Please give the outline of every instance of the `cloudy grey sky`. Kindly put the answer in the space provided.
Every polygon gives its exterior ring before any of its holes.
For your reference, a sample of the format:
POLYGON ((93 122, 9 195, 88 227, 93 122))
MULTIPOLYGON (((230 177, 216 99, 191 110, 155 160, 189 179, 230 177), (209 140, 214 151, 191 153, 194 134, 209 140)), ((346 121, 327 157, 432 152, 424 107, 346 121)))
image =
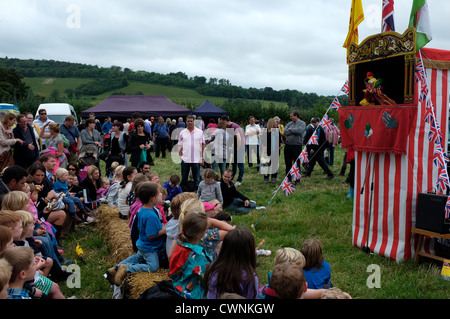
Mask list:
MULTIPOLYGON (((258 88, 271 87, 277 90, 288 89, 317 94, 336 95, 347 78, 346 50, 342 46, 348 31, 351 0, 157 0, 0 0, 0 56, 27 59, 50 59, 109 67, 115 65, 132 69, 166 73, 182 71, 190 77, 198 75, 208 78, 228 79, 233 85, 258 88)), ((450 0, 428 0, 433 39, 426 47, 450 50, 450 0)), ((381 32, 381 0, 362 0, 365 18, 359 28, 361 42, 365 37, 381 32)), ((395 0, 395 26, 397 32, 403 33, 407 27, 413 0, 395 0)))

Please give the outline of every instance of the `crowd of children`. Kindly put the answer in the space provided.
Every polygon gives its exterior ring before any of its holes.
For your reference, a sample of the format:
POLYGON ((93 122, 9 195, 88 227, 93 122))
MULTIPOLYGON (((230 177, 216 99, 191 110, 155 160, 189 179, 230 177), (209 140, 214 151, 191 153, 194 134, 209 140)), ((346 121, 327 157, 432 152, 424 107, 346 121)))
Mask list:
POLYGON ((135 254, 121 261, 107 270, 106 276, 114 289, 121 286, 128 275, 137 272, 156 272, 162 269, 167 269, 174 295, 187 299, 216 299, 227 298, 262 299, 286 299, 301 298, 310 299, 333 298, 349 298, 351 296, 332 286, 330 264, 324 261, 321 242, 313 238, 304 242, 300 250, 292 248, 282 248, 277 251, 275 259, 275 267, 269 274, 267 285, 261 285, 256 270, 258 263, 254 236, 250 229, 233 225, 231 216, 221 209, 223 201, 216 173, 208 169, 203 170, 203 180, 200 184, 197 192, 183 192, 179 187, 179 176, 173 175, 161 186, 158 174, 153 172, 139 173, 128 168, 129 173, 124 174, 119 165, 118 172, 122 172, 123 181, 119 192, 127 186, 125 203, 127 215, 123 216, 127 219, 130 230, 130 237, 135 254))
MULTIPOLYGON (((233 225, 231 216, 222 209, 223 199, 217 175, 212 169, 205 169, 197 192, 183 192, 179 186, 180 178, 175 174, 161 186, 158 174, 154 172, 138 172, 137 167, 112 164, 115 173, 108 178, 102 179, 96 195, 98 200, 104 200, 109 205, 118 207, 120 218, 127 220, 134 254, 108 269, 106 276, 115 289, 121 286, 128 275, 137 272, 155 272, 167 268, 173 293, 179 298, 192 299, 216 299, 231 298, 254 299, 301 299, 352 298, 332 285, 330 264, 324 260, 321 242, 315 239, 306 240, 299 250, 287 247, 277 250, 275 258, 275 266, 268 276, 268 285, 261 285, 256 270, 258 265, 255 238, 249 228, 233 225)), ((39 186, 26 182, 22 191, 11 191, 3 197, 0 215, 0 297, 14 299, 37 298, 65 299, 57 282, 67 279, 70 274, 63 270, 62 265, 71 262, 64 259, 55 236, 56 229, 51 224, 39 217, 36 207, 39 186)), ((53 191, 66 195, 62 199, 69 208, 68 213, 79 219, 85 209, 83 200, 72 194, 81 192, 76 187, 78 182, 65 168, 59 168, 56 172, 56 180, 53 185, 53 191)))

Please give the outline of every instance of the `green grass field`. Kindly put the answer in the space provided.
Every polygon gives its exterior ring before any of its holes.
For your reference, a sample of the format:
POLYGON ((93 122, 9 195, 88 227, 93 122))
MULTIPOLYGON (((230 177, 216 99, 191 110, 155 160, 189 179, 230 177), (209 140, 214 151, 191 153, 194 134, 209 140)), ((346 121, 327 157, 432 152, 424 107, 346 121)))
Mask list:
MULTIPOLYGON (((337 178, 327 181, 320 168, 316 167, 311 178, 303 179, 293 194, 286 196, 280 189, 269 205, 270 200, 284 177, 284 160, 280 159, 280 170, 277 184, 263 184, 263 176, 259 174, 255 168, 249 169, 246 164, 243 183, 238 189, 259 205, 269 206, 267 210, 255 210, 247 215, 233 217, 233 224, 250 228, 252 224, 257 223, 254 233, 256 243, 266 240, 261 248, 272 250, 272 257, 258 257, 259 264, 257 272, 260 283, 267 284, 267 274, 274 266, 273 260, 276 250, 283 247, 292 247, 298 249, 307 238, 317 238, 322 242, 325 260, 331 264, 332 280, 334 285, 349 293, 355 299, 449 299, 450 282, 443 279, 440 275, 442 264, 423 257, 418 265, 411 260, 399 263, 381 256, 367 253, 352 245, 352 200, 346 198, 348 191, 348 184, 343 183, 346 177, 339 176, 344 151, 336 148, 335 165, 332 169, 337 178), (369 271, 372 265, 378 266, 380 288, 372 288, 367 284, 372 282, 373 271, 369 271)), ((69 288, 63 283, 59 283, 67 297, 74 295, 81 299, 109 299, 113 296, 108 282, 103 276, 112 263, 108 258, 110 251, 99 230, 91 226, 85 226, 69 236, 64 242, 67 244, 65 258, 77 260, 75 252, 76 240, 80 243, 86 254, 86 264, 77 261, 81 271, 81 288, 69 288)), ((179 165, 173 163, 170 158, 155 160, 155 165, 151 168, 158 173, 162 184, 173 173, 180 173, 179 165)))
MULTIPOLYGON (((85 96, 82 98, 89 100, 90 105, 94 106, 101 102, 110 95, 115 92, 121 92, 130 95, 141 93, 145 95, 164 95, 175 103, 181 105, 188 107, 195 108, 201 105, 206 99, 210 100, 213 104, 220 105, 228 98, 205 96, 200 94, 192 89, 152 84, 135 81, 129 81, 128 86, 118 89, 106 92, 96 96, 85 96)), ((33 90, 34 94, 49 97, 54 90, 58 90, 62 98, 67 95, 63 92, 67 89, 71 89, 75 90, 79 85, 92 81, 92 79, 84 78, 48 78, 38 77, 34 78, 26 77, 23 81, 33 90)), ((283 106, 286 103, 277 102, 261 101, 262 105, 268 105, 272 103, 283 106)))

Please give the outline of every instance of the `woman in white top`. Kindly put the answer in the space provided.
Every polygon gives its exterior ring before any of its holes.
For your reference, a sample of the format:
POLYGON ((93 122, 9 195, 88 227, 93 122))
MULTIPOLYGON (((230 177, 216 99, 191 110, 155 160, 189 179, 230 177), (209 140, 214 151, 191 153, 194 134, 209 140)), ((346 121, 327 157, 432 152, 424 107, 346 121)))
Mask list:
POLYGON ((249 122, 250 124, 246 126, 245 130, 246 144, 246 148, 248 160, 248 165, 249 167, 253 167, 254 160, 253 162, 251 154, 254 150, 256 153, 257 159, 257 163, 258 167, 260 163, 259 146, 259 134, 261 133, 261 129, 260 126, 255 124, 255 118, 252 116, 249 117, 249 122))
POLYGON ((106 197, 109 206, 114 207, 118 207, 118 192, 120 187, 123 180, 122 174, 125 167, 124 165, 120 165, 115 169, 114 174, 113 181, 107 192, 106 197))
POLYGON ((64 152, 64 141, 60 134, 60 124, 54 122, 50 123, 45 124, 41 132, 41 136, 45 131, 45 127, 49 126, 50 137, 46 140, 46 147, 47 149, 51 147, 55 150, 54 155, 57 157, 58 161, 57 165, 55 167, 55 172, 58 167, 67 168, 67 160, 66 156, 64 152))
POLYGON ((119 210, 119 217, 122 219, 127 219, 130 210, 130 206, 127 200, 127 198, 130 192, 132 184, 132 180, 137 173, 137 169, 132 166, 127 166, 122 172, 122 177, 123 179, 119 187, 118 194, 118 198, 117 202, 119 210))

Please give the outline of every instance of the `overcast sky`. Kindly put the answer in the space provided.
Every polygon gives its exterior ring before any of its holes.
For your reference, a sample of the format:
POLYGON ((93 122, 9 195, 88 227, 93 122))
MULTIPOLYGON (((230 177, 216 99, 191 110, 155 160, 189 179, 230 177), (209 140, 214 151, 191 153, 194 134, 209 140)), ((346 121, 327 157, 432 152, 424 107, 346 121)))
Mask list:
MULTIPOLYGON (((190 77, 201 76, 228 79, 233 85, 258 88, 271 87, 277 90, 288 89, 335 96, 347 78, 346 50, 342 46, 348 31, 351 0, 126 0, 0 0, 0 56, 25 59, 49 59, 95 65, 106 67, 113 65, 164 74, 181 71, 190 77)), ((450 0, 428 0, 433 39, 426 47, 450 50, 450 0)), ((362 0, 365 17, 359 28, 360 41, 368 36, 381 32, 381 0, 362 0)), ((395 0, 395 26, 397 32, 403 33, 407 27, 413 0, 395 0)))

